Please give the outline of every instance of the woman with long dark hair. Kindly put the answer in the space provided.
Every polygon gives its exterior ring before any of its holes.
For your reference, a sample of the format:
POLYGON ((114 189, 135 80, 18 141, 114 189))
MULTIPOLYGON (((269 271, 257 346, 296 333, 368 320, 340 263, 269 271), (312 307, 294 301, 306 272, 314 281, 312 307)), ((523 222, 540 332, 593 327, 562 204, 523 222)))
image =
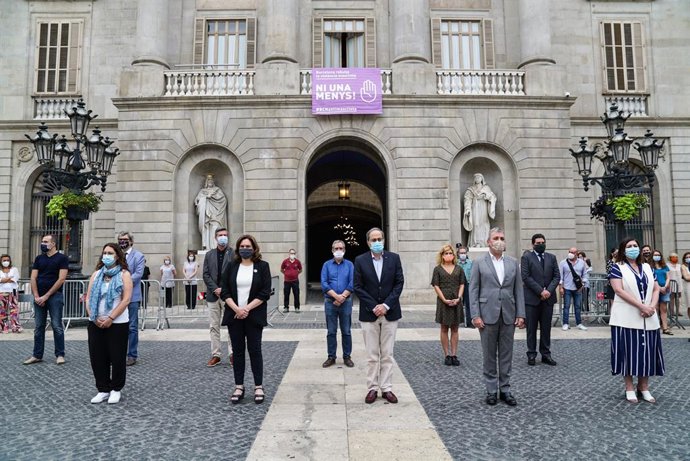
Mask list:
POLYGON ((638 241, 629 237, 621 241, 616 258, 616 263, 612 266, 608 276, 615 293, 615 297, 611 307, 611 359, 612 373, 624 375, 626 401, 637 404, 639 396, 648 403, 657 403, 649 390, 649 376, 664 376, 664 360, 662 351, 659 318, 656 311, 656 306, 659 296, 659 287, 649 264, 643 262, 638 241), (633 376, 638 376, 637 388, 634 387, 633 376))
POLYGON ((235 389, 231 397, 231 402, 237 405, 244 397, 245 349, 249 354, 254 381, 254 401, 258 404, 263 403, 265 396, 263 385, 263 362, 261 344, 263 328, 267 325, 267 303, 271 293, 271 276, 269 264, 261 259, 260 248, 254 237, 248 234, 242 236, 237 240, 233 260, 221 275, 221 298, 229 309, 225 309, 222 325, 227 325, 234 354, 233 370, 235 383, 235 389))
POLYGON ((88 332, 88 341, 90 360, 98 392, 96 396, 91 399, 91 403, 97 404, 107 400, 109 404, 119 403, 126 378, 126 364, 129 330, 129 320, 128 307, 132 293, 132 280, 127 264, 125 255, 118 243, 108 243, 103 247, 101 257, 90 280, 85 302, 86 312, 89 317, 88 332))

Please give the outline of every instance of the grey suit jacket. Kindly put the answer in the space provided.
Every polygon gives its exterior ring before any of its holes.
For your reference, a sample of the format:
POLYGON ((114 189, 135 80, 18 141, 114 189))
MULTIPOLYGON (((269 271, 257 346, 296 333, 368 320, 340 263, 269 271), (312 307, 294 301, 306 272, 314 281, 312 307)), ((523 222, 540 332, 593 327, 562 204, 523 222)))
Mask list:
POLYGON ((491 255, 488 253, 474 261, 470 283, 470 310, 472 318, 480 317, 486 325, 496 324, 502 316, 504 324, 514 324, 516 317, 525 317, 524 290, 519 266, 516 259, 508 255, 504 255, 505 276, 502 284, 499 283, 497 274, 491 259, 491 255))
MULTIPOLYGON (((214 290, 221 287, 221 281, 218 277, 218 249, 214 248, 206 253, 203 266, 203 279, 206 286, 206 300, 209 302, 214 302, 218 300, 218 297, 214 294, 214 290)), ((221 272, 225 271, 230 263, 234 255, 234 251, 230 247, 226 247, 225 254, 222 267, 221 272)))

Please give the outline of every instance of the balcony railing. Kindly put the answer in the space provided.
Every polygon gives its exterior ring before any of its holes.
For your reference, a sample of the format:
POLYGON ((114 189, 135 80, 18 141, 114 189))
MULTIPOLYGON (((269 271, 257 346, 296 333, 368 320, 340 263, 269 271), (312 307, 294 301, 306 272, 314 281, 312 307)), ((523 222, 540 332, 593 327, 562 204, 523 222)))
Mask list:
MULTIPOLYGON (((301 69, 300 72, 300 94, 305 95, 310 95, 312 91, 312 86, 311 69, 301 69)), ((392 71, 389 69, 381 69, 382 89, 382 94, 392 94, 392 71)))
POLYGON ((525 95, 524 86, 524 72, 511 70, 440 70, 436 72, 437 78, 437 94, 468 95, 525 95))
POLYGON ((632 117, 648 117, 648 95, 637 95, 611 95, 605 96, 605 107, 610 107, 612 103, 616 103, 621 111, 630 113, 632 117))
POLYGON ((69 109, 75 106, 77 102, 81 97, 80 96, 60 98, 54 97, 48 97, 34 96, 34 119, 37 120, 64 119, 68 119, 64 112, 65 109, 69 109))
POLYGON ((178 69, 164 72, 165 78, 165 96, 237 96, 254 94, 254 79, 255 71, 244 69, 240 70, 220 69, 199 69, 178 69))

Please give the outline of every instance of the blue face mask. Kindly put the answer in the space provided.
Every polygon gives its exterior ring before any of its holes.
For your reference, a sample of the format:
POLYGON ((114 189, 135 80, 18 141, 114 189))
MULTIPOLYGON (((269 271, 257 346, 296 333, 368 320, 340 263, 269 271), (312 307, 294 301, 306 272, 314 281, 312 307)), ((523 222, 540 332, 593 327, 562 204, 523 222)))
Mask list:
POLYGON ((226 236, 221 236, 217 237, 217 243, 222 246, 227 246, 228 242, 228 237, 226 236))
POLYGON ((101 260, 106 267, 110 267, 115 263, 115 259, 114 255, 107 254, 103 254, 101 260))
POLYGON ((653 256, 653 261, 658 262, 662 261, 661 260, 661 256, 653 256))
POLYGON ((384 243, 380 241, 377 241, 372 243, 370 248, 373 253, 378 254, 382 253, 382 252, 384 248, 384 243))
POLYGON ((640 253, 640 249, 637 247, 633 247, 629 248, 625 248, 625 254, 627 258, 632 259, 637 259, 640 253))
POLYGON ((242 248, 238 250, 240 257, 243 259, 250 259, 254 253, 253 249, 244 249, 242 248))

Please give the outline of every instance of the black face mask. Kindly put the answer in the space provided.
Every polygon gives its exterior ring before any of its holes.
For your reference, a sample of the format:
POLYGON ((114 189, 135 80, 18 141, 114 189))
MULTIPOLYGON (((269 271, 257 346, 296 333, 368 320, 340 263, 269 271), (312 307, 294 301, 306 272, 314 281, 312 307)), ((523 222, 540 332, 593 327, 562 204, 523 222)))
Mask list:
POLYGON ((546 247, 545 243, 541 244, 535 244, 533 247, 535 252, 540 253, 540 254, 545 252, 546 247))

